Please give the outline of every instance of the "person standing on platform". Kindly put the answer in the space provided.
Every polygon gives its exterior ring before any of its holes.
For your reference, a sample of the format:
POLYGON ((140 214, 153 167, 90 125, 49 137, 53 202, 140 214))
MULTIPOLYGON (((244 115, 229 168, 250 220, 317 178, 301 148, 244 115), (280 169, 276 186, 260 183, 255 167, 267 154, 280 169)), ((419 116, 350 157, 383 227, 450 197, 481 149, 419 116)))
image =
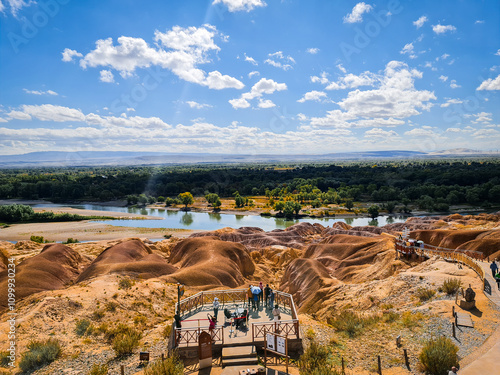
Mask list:
POLYGON ((493 260, 490 266, 490 268, 492 271, 492 276, 495 277, 495 276, 498 271, 498 267, 495 261, 496 260, 493 260))
POLYGON ((214 299, 213 306, 214 316, 216 319, 217 321, 218 317, 218 312, 220 305, 218 298, 219 297, 215 297, 214 299))
POLYGON ((266 287, 264 289, 265 305, 266 309, 268 308, 269 296, 269 295, 271 288, 270 289, 269 284, 266 284, 266 287))
POLYGON ((249 287, 247 291, 248 303, 248 309, 250 309, 250 304, 252 303, 253 306, 253 300, 252 285, 249 285, 249 287))

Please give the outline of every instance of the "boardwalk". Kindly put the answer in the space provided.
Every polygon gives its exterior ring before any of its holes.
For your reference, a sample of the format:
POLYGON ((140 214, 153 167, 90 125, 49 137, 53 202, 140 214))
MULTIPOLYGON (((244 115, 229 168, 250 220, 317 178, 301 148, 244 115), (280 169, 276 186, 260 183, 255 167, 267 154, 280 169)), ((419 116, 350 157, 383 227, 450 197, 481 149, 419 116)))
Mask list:
MULTIPOLYGON (((498 365, 498 360, 500 357, 500 340, 496 340, 498 341, 483 355, 463 369, 459 371, 460 375, 476 375, 481 374, 496 375, 500 375, 500 368, 498 365)), ((490 262, 478 262, 484 271, 485 279, 491 284, 491 294, 485 292, 485 295, 494 303, 498 306, 500 306, 500 291, 499 291, 496 283, 493 278, 489 267, 490 262)))
MULTIPOLYGON (((460 262, 474 270, 482 280, 484 285, 483 292, 493 303, 500 307, 500 293, 496 282, 492 276, 489 262, 483 261, 485 255, 465 250, 440 248, 424 244, 421 248, 412 246, 407 246, 404 241, 397 241, 395 245, 397 252, 405 256, 411 256, 412 254, 425 257, 439 256, 450 261, 460 262)), ((482 374, 495 375, 500 375, 500 368, 498 365, 498 358, 500 358, 500 335, 497 330, 490 339, 497 340, 486 353, 464 368, 459 371, 460 375, 478 375, 482 374)))

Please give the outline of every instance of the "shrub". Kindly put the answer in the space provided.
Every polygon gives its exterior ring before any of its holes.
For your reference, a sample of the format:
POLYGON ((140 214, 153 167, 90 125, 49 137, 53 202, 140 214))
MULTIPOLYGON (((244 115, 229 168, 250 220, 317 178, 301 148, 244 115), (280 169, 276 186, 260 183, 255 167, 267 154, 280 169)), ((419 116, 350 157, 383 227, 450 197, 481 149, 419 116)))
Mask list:
POLYGON ((66 244, 79 243, 78 239, 70 238, 68 238, 65 243, 64 241, 63 244, 66 244))
POLYGON ((127 278, 123 278, 119 280, 118 286, 122 289, 129 289, 134 285, 133 281, 127 278))
POLYGON ((147 320, 146 316, 142 315, 138 315, 134 317, 134 324, 137 325, 142 325, 140 326, 146 325, 147 321, 147 320))
POLYGON ((457 358, 458 348, 449 338, 443 336, 436 339, 431 339, 425 343, 419 356, 419 359, 425 372, 431 375, 437 375, 446 374, 451 367, 458 365, 458 356, 457 358))
POLYGON ((443 292, 444 292, 448 295, 450 295, 454 294, 459 290, 462 285, 462 282, 458 279, 450 278, 446 280, 445 280, 441 288, 443 292))
POLYGON ((432 289, 424 288, 418 288, 416 295, 419 299, 422 302, 426 301, 432 298, 436 293, 436 291, 432 289))
POLYGON ((9 365, 10 359, 8 358, 10 354, 10 352, 8 351, 2 351, 4 352, 0 352, 0 366, 4 367, 8 367, 9 365))
POLYGON ((381 319, 377 316, 373 315, 363 317, 350 310, 347 310, 343 312, 332 317, 328 319, 328 323, 334 327, 338 331, 342 331, 347 333, 349 337, 354 337, 358 335, 363 329, 363 328, 376 323, 381 319))
POLYGON ((175 351, 174 354, 166 359, 162 362, 160 359, 150 364, 144 371, 144 375, 182 375, 184 371, 184 366, 175 351))
POLYGON ((22 354, 19 366, 22 371, 28 373, 35 371, 35 370, 51 363, 61 354, 61 348, 58 340, 51 338, 44 341, 32 341, 27 345, 28 351, 22 354))
POLYGON ((298 363, 299 370, 301 374, 316 375, 340 375, 340 372, 335 369, 332 364, 332 355, 330 350, 327 346, 318 344, 316 341, 311 341, 309 347, 305 350, 303 355, 299 358, 298 363))
POLYGON ((132 354, 135 349, 139 346, 139 341, 141 337, 140 332, 133 330, 128 331, 130 332, 118 334, 114 339, 112 343, 112 347, 118 357, 120 357, 132 354))
POLYGON ((394 322, 400 318, 400 316, 397 312, 391 311, 387 311, 389 312, 384 312, 382 320, 387 323, 391 323, 394 322))
POLYGON ((92 319, 95 320, 100 320, 104 317, 105 313, 104 311, 97 309, 92 314, 92 319))
POLYGON ((118 303, 111 301, 107 303, 105 307, 106 311, 113 312, 115 312, 117 307, 118 307, 118 303))
POLYGON ((413 315, 411 311, 407 311, 402 314, 401 319, 402 324, 407 328, 412 328, 420 325, 420 322, 424 317, 422 313, 418 312, 414 314, 413 315))
POLYGON ((315 333, 314 329, 310 328, 308 329, 307 330, 305 334, 306 338, 310 339, 308 340, 313 340, 316 336, 316 331, 315 333))
POLYGON ((91 334, 93 330, 93 326, 92 328, 91 323, 88 319, 80 319, 82 320, 77 320, 76 325, 75 332, 77 336, 82 336, 86 334, 91 334))
POLYGON ((115 351, 118 357, 127 355, 132 353, 135 348, 139 345, 139 341, 141 338, 141 334, 138 330, 121 323, 112 329, 108 329, 105 333, 105 336, 112 345, 112 347, 115 351))
POLYGON ((172 331, 172 325, 169 324, 165 326, 162 333, 163 333, 163 337, 165 338, 169 338, 170 335, 172 331))
POLYGON ((107 375, 108 373, 108 365, 106 364, 93 364, 93 365, 88 375, 107 375))
POLYGON ((30 241, 32 241, 38 243, 47 243, 50 241, 45 240, 43 236, 30 235, 30 241))

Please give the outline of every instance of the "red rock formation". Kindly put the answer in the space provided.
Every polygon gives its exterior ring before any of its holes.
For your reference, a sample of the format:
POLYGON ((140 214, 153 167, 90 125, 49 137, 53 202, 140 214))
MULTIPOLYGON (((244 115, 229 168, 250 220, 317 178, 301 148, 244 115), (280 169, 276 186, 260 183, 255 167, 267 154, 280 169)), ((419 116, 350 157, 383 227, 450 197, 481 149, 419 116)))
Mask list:
POLYGON ((134 275, 143 278, 151 278, 169 274, 178 270, 170 264, 161 256, 153 253, 143 242, 137 239, 125 241, 110 247, 103 251, 85 270, 78 278, 77 283, 90 278, 113 273, 134 275))
POLYGON ((176 245, 172 250, 170 257, 170 262, 180 269, 168 277, 167 280, 193 286, 219 286, 236 287, 245 283, 245 277, 251 275, 255 270, 255 266, 251 258, 248 250, 242 244, 233 242, 219 240, 217 237, 206 237, 189 238, 176 245))

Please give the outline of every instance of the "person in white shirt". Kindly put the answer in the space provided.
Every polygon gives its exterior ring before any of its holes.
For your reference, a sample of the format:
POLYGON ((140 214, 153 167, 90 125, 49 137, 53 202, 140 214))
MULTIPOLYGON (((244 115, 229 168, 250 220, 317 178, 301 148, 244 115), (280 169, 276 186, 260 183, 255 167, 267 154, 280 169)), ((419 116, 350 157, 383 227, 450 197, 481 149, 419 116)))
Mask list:
POLYGON ((214 299, 213 306, 214 316, 216 319, 217 321, 218 314, 218 310, 220 306, 220 304, 218 298, 219 297, 215 297, 214 299))
POLYGON ((281 319, 280 312, 280 311, 277 304, 276 304, 274 309, 272 311, 274 319, 274 321, 279 321, 281 319))

